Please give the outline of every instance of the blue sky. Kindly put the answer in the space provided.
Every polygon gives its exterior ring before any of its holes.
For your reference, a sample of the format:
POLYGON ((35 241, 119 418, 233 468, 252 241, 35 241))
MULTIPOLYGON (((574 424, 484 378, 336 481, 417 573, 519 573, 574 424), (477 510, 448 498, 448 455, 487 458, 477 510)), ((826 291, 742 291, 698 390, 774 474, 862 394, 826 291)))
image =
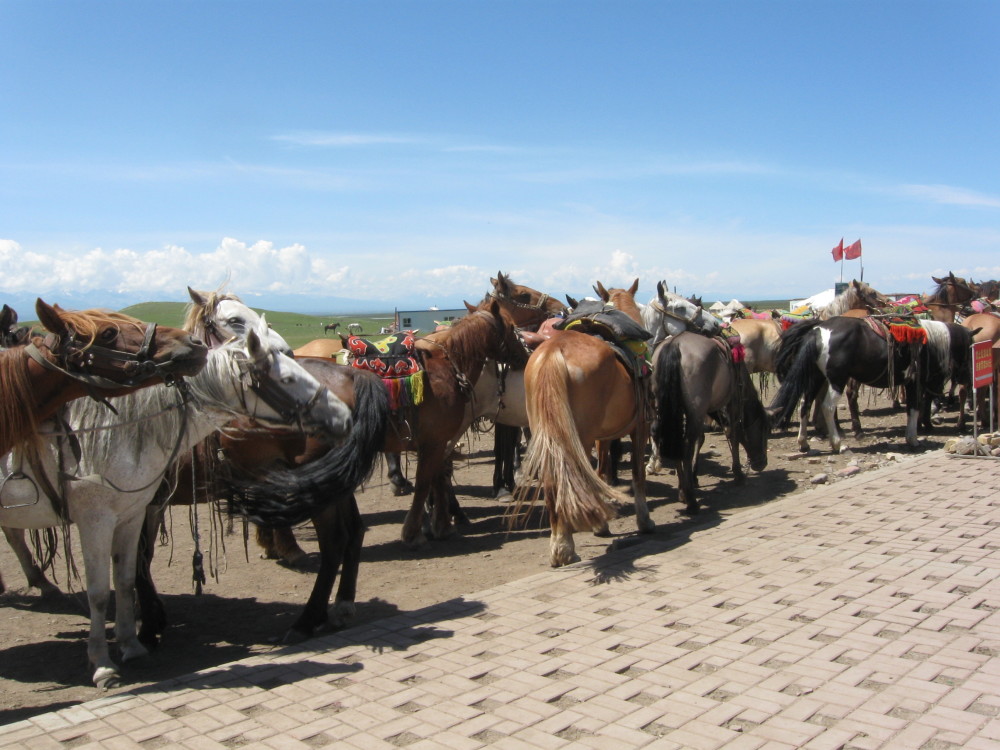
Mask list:
MULTIPOLYGON (((48 300, 116 306, 140 299, 185 299, 185 287, 213 288, 228 278, 231 290, 264 307, 333 313, 344 298, 402 307, 451 306, 481 298, 497 269, 549 293, 585 295, 595 281, 622 286, 638 276, 642 301, 654 296, 656 280, 705 299, 802 297, 832 286, 842 272, 829 251, 840 239, 863 241, 864 279, 884 292, 931 291, 931 276, 951 272, 977 279, 1000 278, 1000 4, 993 2, 557 1, 553 0, 290 2, 200 0, 195 2, 0 0, 0 261, 0 299, 42 295, 48 300)), ((860 263, 847 261, 843 279, 859 277, 860 263)))

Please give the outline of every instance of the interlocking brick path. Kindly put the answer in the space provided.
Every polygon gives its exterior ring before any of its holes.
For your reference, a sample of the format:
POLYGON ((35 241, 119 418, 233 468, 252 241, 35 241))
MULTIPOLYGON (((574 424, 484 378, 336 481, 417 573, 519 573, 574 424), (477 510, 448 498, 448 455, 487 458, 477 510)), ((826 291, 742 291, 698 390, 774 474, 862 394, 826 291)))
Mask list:
POLYGON ((622 549, 593 562, 535 575, 491 590, 227 665, 0 727, 0 747, 75 748, 395 748, 654 748, 969 749, 1000 747, 1000 483, 999 463, 933 453, 749 510, 681 536, 622 549))

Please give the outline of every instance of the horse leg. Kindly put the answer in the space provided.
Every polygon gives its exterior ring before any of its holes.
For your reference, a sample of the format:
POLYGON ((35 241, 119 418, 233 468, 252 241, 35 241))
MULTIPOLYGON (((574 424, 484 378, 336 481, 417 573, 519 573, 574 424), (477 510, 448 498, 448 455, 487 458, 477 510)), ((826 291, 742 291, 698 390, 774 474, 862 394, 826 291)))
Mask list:
POLYGON ((166 630, 167 621, 165 610, 152 578, 151 565, 155 550, 156 537, 162 521, 163 507, 155 502, 146 507, 144 523, 140 532, 137 549, 135 585, 136 598, 140 615, 139 641, 148 649, 155 648, 158 643, 158 637, 166 630))
POLYGON ((641 533, 654 533, 656 526, 650 516, 646 495, 645 456, 645 447, 649 440, 649 426, 643 423, 637 426, 631 435, 631 462, 632 480, 637 529, 641 533))
POLYGON ((299 567, 307 560, 307 554, 298 544, 291 527, 284 526, 278 527, 268 527, 256 526, 256 540, 263 549, 262 558, 267 559, 277 559, 292 567, 299 567))
MULTIPOLYGON (((597 472, 599 476, 607 481, 609 485, 613 483, 610 476, 613 471, 612 467, 614 462, 613 455, 614 451, 613 444, 618 441, 598 441, 596 445, 597 459, 597 472)), ((594 535, 602 538, 611 536, 609 525, 606 521, 600 528, 594 530, 594 535)))
POLYGON ((701 421, 689 419, 687 432, 684 437, 681 457, 677 464, 678 487, 680 500, 685 504, 687 512, 692 515, 699 513, 699 507, 695 494, 697 468, 696 467, 700 443, 700 437, 701 421))
MULTIPOLYGON (((4 534, 11 548, 14 552, 25 576, 29 587, 34 587, 39 589, 43 597, 61 595, 60 589, 48 580, 43 571, 36 563, 25 540, 25 530, 3 527, 4 534)), ((4 591, 2 579, 0 579, 0 592, 4 591)))
POLYGON ((402 496, 414 492, 414 486, 406 477, 401 468, 401 457, 399 453, 395 452, 385 452, 388 478, 393 487, 393 496, 402 496))
POLYGON ((494 443, 495 450, 493 482, 494 497, 502 502, 506 501, 515 486, 514 474, 517 461, 517 445, 520 438, 520 428, 506 425, 495 424, 494 443))
POLYGON ((831 382, 822 400, 823 408, 823 415, 827 428, 831 449, 835 453, 840 453, 843 449, 842 439, 836 422, 835 415, 837 404, 841 396, 841 391, 837 390, 831 382))
POLYGON ((95 685, 103 689, 117 686, 121 682, 117 665, 110 658, 106 635, 106 615, 110 592, 110 561, 115 520, 111 512, 98 510, 91 513, 87 523, 79 525, 79 537, 83 553, 90 620, 87 651, 89 664, 93 670, 92 679, 95 685))
POLYGON ((907 444, 912 448, 917 448, 920 444, 918 436, 918 426, 921 408, 919 389, 915 383, 907 383, 905 387, 907 406, 907 416, 906 439, 907 444))
MULTIPOLYGON (((444 445, 424 446, 418 453, 415 488, 413 498, 402 528, 401 539, 405 546, 412 549, 424 546, 427 541, 423 528, 425 505, 435 489, 441 489, 440 485, 435 487, 444 459, 444 445)), ((434 504, 436 517, 433 522, 441 526, 441 531, 446 531, 451 525, 450 518, 447 518, 447 501, 442 497, 437 497, 434 504), (438 510, 439 506, 445 508, 444 513, 438 510)))
POLYGON ((283 638, 283 643, 298 643, 312 636, 316 629, 328 623, 328 605, 333 586, 342 561, 347 540, 346 530, 341 520, 342 509, 339 499, 326 506, 312 520, 317 536, 320 553, 320 566, 309 598, 301 614, 283 638))
POLYGON ((333 616, 335 626, 342 627, 355 616, 355 601, 361 554, 366 529, 354 495, 352 494, 348 506, 341 513, 347 528, 347 537, 345 545, 340 580, 335 600, 333 616))
POLYGON ((136 624, 135 589, 138 542, 145 519, 144 507, 135 509, 129 518, 120 520, 114 531, 112 539, 112 555, 116 602, 115 615, 115 633, 122 658, 124 662, 149 654, 148 649, 138 640, 136 624))
POLYGON ((856 380, 852 378, 847 381, 844 390, 844 395, 848 404, 852 430, 855 437, 859 438, 863 436, 864 432, 860 420, 860 414, 858 405, 860 388, 860 383, 856 380))
POLYGON ((577 562, 581 559, 575 552, 575 546, 572 531, 562 519, 558 518, 554 508, 554 503, 546 498, 551 521, 550 552, 550 565, 555 568, 577 562))

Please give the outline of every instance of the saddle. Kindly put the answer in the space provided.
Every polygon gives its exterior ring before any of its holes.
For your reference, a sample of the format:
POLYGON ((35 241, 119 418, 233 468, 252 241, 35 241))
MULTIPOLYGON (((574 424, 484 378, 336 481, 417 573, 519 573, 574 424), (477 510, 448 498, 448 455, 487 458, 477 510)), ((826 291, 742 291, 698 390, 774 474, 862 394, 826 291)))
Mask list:
POLYGON ((409 331, 385 337, 376 341, 353 335, 344 338, 345 345, 349 353, 347 362, 353 367, 374 373, 380 377, 388 392, 390 409, 394 412, 403 407, 419 405, 423 401, 424 389, 424 371, 417 354, 414 335, 409 331))
POLYGON ((558 330, 571 330, 597 337, 605 341, 629 372, 634 382, 638 383, 648 376, 651 371, 647 362, 648 348, 646 340, 652 337, 648 331, 622 311, 598 301, 584 301, 563 320, 552 326, 558 330))
POLYGON ((739 333, 730 325, 723 328, 717 339, 721 339, 727 346, 733 363, 738 364, 744 362, 746 358, 746 351, 745 347, 741 342, 739 333))
POLYGON ((888 314, 876 316, 870 316, 863 318, 871 329, 882 338, 887 340, 890 336, 895 342, 925 344, 927 343, 927 332, 920 324, 917 318, 911 315, 888 314))

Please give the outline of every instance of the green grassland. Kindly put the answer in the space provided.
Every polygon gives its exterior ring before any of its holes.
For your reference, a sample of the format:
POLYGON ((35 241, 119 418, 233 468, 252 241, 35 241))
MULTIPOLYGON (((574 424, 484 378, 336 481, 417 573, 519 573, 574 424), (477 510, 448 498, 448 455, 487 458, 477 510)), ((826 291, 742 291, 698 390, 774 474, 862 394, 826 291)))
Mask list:
MULTIPOLYGON (((275 311, 253 308, 256 312, 264 314, 269 325, 283 337, 293 349, 315 339, 336 336, 334 332, 324 333, 324 324, 340 323, 339 331, 346 332, 346 328, 349 323, 361 323, 363 333, 368 335, 377 334, 383 326, 390 325, 393 313, 378 314, 373 316, 329 316, 321 317, 296 313, 275 311)), ((149 302, 126 307, 120 311, 144 321, 150 321, 173 327, 180 327, 183 321, 186 304, 175 302, 149 302)))

